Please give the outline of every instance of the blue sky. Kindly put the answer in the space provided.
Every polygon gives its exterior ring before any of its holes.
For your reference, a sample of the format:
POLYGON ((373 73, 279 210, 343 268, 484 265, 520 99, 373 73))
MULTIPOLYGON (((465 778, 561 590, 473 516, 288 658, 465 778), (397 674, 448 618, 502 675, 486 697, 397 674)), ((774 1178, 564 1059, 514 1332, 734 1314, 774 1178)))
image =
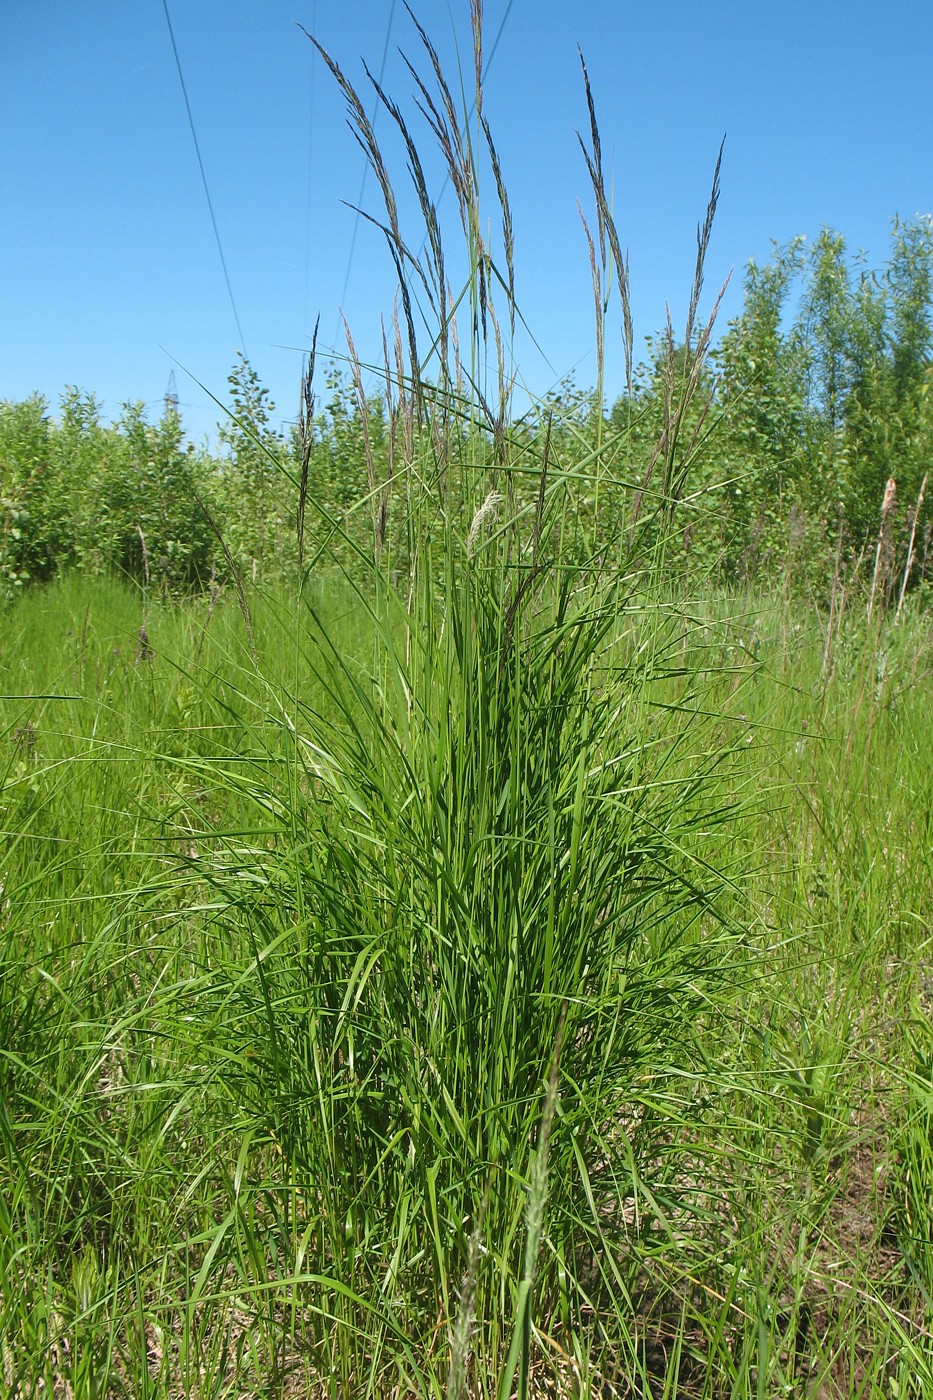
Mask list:
MULTIPOLYGON (((189 434, 197 441, 213 430, 218 411, 185 370, 223 399, 234 354, 242 344, 277 404, 277 422, 293 417, 303 349, 319 311, 322 348, 345 348, 337 329, 342 305, 363 359, 377 354, 380 315, 391 313, 394 279, 381 234, 362 223, 349 261, 355 218, 342 202, 358 200, 363 158, 346 125, 343 99, 295 21, 312 30, 353 80, 364 82, 359 56, 378 72, 417 126, 398 46, 415 57, 418 41, 400 0, 167 0, 242 333, 236 326, 198 168, 162 0, 3 0, 0 4, 0 398, 18 399, 37 389, 54 403, 67 383, 95 392, 111 416, 125 400, 144 400, 156 416, 173 368, 189 434)), ((570 371, 586 385, 595 377, 589 268, 575 200, 592 210, 575 130, 585 130, 586 112, 576 47, 580 43, 589 67, 620 235, 630 254, 636 341, 660 327, 669 300, 676 326, 685 315, 696 242, 720 139, 726 134, 720 206, 707 269, 706 306, 731 267, 735 270, 722 321, 740 308, 742 272, 748 258, 767 259, 771 243, 835 226, 878 267, 887 258, 890 218, 933 209, 933 7, 908 0, 763 4, 730 0, 633 6, 600 1, 485 0, 486 53, 502 28, 486 81, 486 106, 513 206, 519 304, 545 355, 521 345, 521 371, 538 393, 570 371)), ((471 62, 468 0, 413 4, 451 72, 471 62)), ((622 360, 616 321, 609 331, 608 393, 621 389, 622 360)), ((399 190, 407 179, 386 119, 376 124, 399 190)), ((449 190, 440 206, 454 245, 454 201, 449 190)), ((376 182, 367 182, 363 205, 378 213, 376 182)))

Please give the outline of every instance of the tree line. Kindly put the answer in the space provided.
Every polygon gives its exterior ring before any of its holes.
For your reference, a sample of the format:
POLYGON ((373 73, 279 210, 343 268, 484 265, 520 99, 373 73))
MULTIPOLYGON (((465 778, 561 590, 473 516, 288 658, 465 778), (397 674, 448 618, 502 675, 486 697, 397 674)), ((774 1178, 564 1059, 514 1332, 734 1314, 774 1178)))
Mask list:
MULTIPOLYGON (((436 489, 456 505, 457 467, 540 461, 545 444, 552 463, 588 465, 575 508, 589 538, 610 549, 626 532, 645 492, 658 489, 652 471, 659 441, 690 465, 677 500, 684 563, 730 584, 780 575, 819 588, 841 568, 853 573, 885 548, 891 583, 903 565, 913 587, 933 569, 930 512, 923 495, 933 452, 933 218, 894 219, 887 264, 875 271, 833 229, 774 249, 769 261, 746 268, 742 309, 704 360, 666 335, 653 339, 631 385, 610 407, 567 380, 493 442, 450 387, 443 415, 432 414, 431 443, 419 442, 419 424, 404 383, 368 393, 358 366, 329 373, 319 410, 287 435, 272 430, 273 405, 253 366, 240 354, 229 378, 229 414, 219 428, 219 451, 186 443, 182 419, 170 404, 154 424, 139 405, 126 405, 115 422, 106 423, 94 395, 70 387, 54 415, 42 396, 0 404, 0 598, 71 568, 115 572, 173 593, 196 590, 232 575, 269 580, 297 567, 298 559, 373 549, 404 519, 405 469, 426 449, 436 469, 436 489), (296 524, 308 517, 308 543, 296 524)), ((507 490, 535 489, 536 469, 507 478, 507 490)))

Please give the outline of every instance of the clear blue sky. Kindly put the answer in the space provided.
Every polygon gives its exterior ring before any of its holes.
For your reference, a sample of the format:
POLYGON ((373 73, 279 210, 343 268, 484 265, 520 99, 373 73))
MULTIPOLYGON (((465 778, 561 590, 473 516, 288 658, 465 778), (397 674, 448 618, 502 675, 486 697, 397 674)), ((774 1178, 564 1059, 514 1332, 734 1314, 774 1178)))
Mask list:
MULTIPOLYGON (((175 359, 222 398, 236 349, 242 344, 277 404, 277 420, 293 417, 303 349, 319 311, 322 347, 339 346, 338 309, 342 304, 363 357, 377 353, 380 314, 391 312, 393 275, 380 233, 361 224, 344 297, 354 216, 340 201, 358 199, 364 161, 346 125, 343 99, 295 20, 312 29, 353 80, 362 79, 361 54, 378 74, 389 34, 384 86, 407 110, 411 86, 396 49, 418 54, 414 32, 400 0, 167 0, 242 332, 235 323, 198 168, 162 0, 3 0, 0 4, 0 398, 18 399, 37 389, 55 402, 66 383, 95 392, 113 416, 123 400, 145 400, 156 417, 175 359)), ((727 132, 720 206, 708 267, 706 303, 731 267, 736 269, 724 316, 737 314, 746 260, 768 258, 771 243, 835 226, 877 266, 887 258, 890 218, 933 209, 933 7, 914 0, 786 0, 780 5, 734 0, 632 5, 606 0, 486 0, 486 53, 505 21, 487 78, 486 105, 513 204, 519 303, 549 362, 525 348, 521 368, 536 391, 575 368, 579 384, 595 375, 588 262, 575 199, 592 209, 574 130, 587 124, 576 46, 581 44, 589 66, 621 236, 630 253, 637 342, 660 326, 669 300, 677 325, 684 317, 695 246, 720 138, 727 132)), ((469 64, 469 0, 413 5, 453 72, 458 48, 469 64)), ((196 441, 212 430, 218 412, 195 384, 175 368, 186 425, 196 441)), ((615 323, 610 335, 608 393, 621 388, 622 363, 615 323)), ((387 155, 399 189, 407 181, 396 146, 387 139, 387 155)), ((368 181, 363 205, 379 213, 375 181, 368 181)), ((455 209, 449 190, 441 207, 450 229, 455 209)))

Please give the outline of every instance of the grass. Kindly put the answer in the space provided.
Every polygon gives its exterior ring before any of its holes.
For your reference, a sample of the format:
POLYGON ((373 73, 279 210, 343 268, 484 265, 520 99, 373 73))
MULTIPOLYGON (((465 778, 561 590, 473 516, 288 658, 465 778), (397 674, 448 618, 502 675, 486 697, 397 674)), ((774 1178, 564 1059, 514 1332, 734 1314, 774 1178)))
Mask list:
MULTIPOLYGON (((4 615, 4 691, 83 698, 4 703, 3 1356, 8 1387, 108 1394, 351 1392, 494 1392, 526 1366, 530 1385, 698 1394, 923 1394, 928 1381, 931 1284, 929 830, 924 824, 929 647, 921 615, 876 635, 853 613, 825 685, 820 621, 759 598, 696 607, 666 639, 680 666, 656 666, 634 700, 631 649, 589 718, 610 717, 575 764, 562 726, 551 771, 549 731, 496 752, 496 715, 470 718, 488 746, 466 775, 453 772, 467 688, 454 688, 443 651, 421 659, 425 692, 437 697, 429 741, 396 714, 375 766, 371 693, 325 721, 347 746, 305 762, 291 722, 270 720, 266 669, 253 675, 235 605, 221 601, 203 634, 206 606, 153 610, 153 658, 135 661, 140 602, 129 591, 73 578, 4 615), (871 707, 860 696, 878 642, 888 659, 871 707), (583 794, 596 746, 614 759, 583 794), (740 802, 741 822, 710 820, 740 802)), ((362 676, 375 641, 357 618, 338 657, 306 639, 300 695, 311 696, 330 666, 362 676)), ((574 708, 553 716, 553 701, 507 723, 583 727, 574 708)), ((295 623, 280 614, 284 672, 295 623)))
MULTIPOLYGON (((509 201, 488 127, 464 125, 428 38, 418 30, 431 82, 415 81, 458 199, 467 271, 459 294, 405 117, 382 97, 405 147, 425 226, 425 253, 414 261, 364 102, 330 59, 386 201, 385 232, 406 292, 385 367, 389 475, 370 470, 371 548, 300 494, 302 567, 291 591, 245 590, 177 605, 76 576, 25 597, 0 617, 1 954, 0 1361, 9 1393, 86 1396, 391 1395, 924 1396, 931 1378, 931 1138, 929 637, 919 601, 894 618, 849 606, 828 619, 785 598, 686 596, 665 561, 707 412, 694 403, 713 323, 696 321, 719 176, 700 233, 685 357, 670 353, 663 428, 646 479, 626 480, 624 430, 557 453, 550 422, 513 424, 508 338, 518 320, 509 201), (481 150, 488 161, 502 228, 499 254, 483 234, 481 150)), ((594 102, 587 86, 596 231, 590 242, 599 345, 613 283, 627 316, 627 272, 603 184, 594 102)), ((481 11, 474 6, 477 74, 481 69, 481 11)))

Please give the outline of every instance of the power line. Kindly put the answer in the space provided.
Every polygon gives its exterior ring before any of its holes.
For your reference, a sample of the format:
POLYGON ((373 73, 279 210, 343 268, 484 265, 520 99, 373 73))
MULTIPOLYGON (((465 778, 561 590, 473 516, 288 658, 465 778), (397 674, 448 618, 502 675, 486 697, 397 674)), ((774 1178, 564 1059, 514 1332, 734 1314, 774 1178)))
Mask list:
POLYGON ((508 0, 507 6, 488 57, 484 65, 481 75, 481 81, 485 81, 487 75, 491 66, 499 43, 514 2, 514 0, 508 0))
POLYGON ((169 12, 167 0, 162 2, 182 91, 203 185, 225 281, 243 352, 246 356, 246 345, 235 301, 212 202, 191 109, 169 12))
MULTIPOLYGON (((316 54, 312 54, 312 58, 309 87, 309 115, 307 180, 305 222, 305 264, 303 310, 303 321, 309 323, 310 261, 311 227, 313 156, 315 77, 317 67, 316 54)), ((312 0, 311 17, 311 34, 316 33, 316 0, 312 0)))

